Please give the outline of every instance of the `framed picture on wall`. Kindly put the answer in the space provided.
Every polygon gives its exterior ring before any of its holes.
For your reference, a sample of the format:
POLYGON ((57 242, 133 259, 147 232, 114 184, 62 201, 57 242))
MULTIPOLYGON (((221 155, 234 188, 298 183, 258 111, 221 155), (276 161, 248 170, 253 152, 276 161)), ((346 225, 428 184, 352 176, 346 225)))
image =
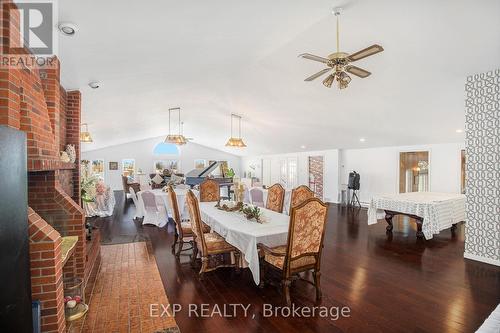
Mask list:
POLYGON ((109 162, 109 170, 114 170, 114 171, 118 170, 118 162, 109 162))
POLYGON ((197 159, 194 161, 194 165, 195 169, 204 169, 207 165, 207 160, 203 159, 197 159))

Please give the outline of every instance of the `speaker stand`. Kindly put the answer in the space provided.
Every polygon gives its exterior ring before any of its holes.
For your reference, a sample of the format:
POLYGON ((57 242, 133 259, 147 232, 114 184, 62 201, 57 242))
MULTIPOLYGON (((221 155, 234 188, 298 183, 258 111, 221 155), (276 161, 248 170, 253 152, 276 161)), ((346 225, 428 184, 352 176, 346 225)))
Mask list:
POLYGON ((353 190, 353 193, 351 199, 350 206, 354 207, 355 206, 357 205, 358 206, 361 208, 361 206, 358 195, 357 194, 358 190, 353 190))

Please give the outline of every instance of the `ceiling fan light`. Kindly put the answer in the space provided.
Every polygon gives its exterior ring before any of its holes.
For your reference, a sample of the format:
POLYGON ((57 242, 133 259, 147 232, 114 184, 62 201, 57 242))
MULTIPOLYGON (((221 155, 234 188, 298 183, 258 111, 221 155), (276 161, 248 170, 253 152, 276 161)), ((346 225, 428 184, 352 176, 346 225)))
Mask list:
POLYGON ((325 87, 330 88, 331 88, 332 85, 335 78, 334 74, 330 74, 332 75, 327 76, 327 78, 322 82, 325 87))
POLYGON ((338 83, 339 89, 344 89, 348 87, 348 82, 344 81, 339 81, 338 83))

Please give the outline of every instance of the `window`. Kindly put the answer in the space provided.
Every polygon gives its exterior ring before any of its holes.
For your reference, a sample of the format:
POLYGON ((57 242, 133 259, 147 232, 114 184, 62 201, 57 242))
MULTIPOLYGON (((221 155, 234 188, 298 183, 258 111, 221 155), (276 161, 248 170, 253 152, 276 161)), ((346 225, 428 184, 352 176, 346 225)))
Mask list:
POLYGON ((195 169, 203 169, 207 167, 207 160, 203 159, 198 159, 194 161, 194 165, 195 169))
POLYGON ((179 164, 177 160, 155 160, 154 163, 154 168, 155 172, 161 173, 165 170, 169 170, 174 172, 178 172, 179 170, 179 164))
POLYGON ((154 147, 153 154, 155 155, 179 155, 179 149, 176 144, 171 144, 162 142, 158 144, 154 147))
POLYGON ((91 165, 91 174, 98 176, 100 179, 104 180, 104 160, 100 159, 95 159, 97 160, 92 160, 91 165))
POLYGON ((154 172, 161 173, 165 170, 168 170, 175 173, 180 172, 180 166, 179 159, 180 153, 178 145, 162 142, 156 145, 153 150, 154 159, 153 168, 154 172))
POLYGON ((122 162, 122 167, 123 175, 126 176, 133 176, 135 172, 135 160, 133 159, 123 159, 122 162))
POLYGON ((298 167, 298 161, 296 157, 292 157, 280 160, 280 178, 279 183, 285 188, 293 188, 297 186, 298 178, 297 165, 298 167))

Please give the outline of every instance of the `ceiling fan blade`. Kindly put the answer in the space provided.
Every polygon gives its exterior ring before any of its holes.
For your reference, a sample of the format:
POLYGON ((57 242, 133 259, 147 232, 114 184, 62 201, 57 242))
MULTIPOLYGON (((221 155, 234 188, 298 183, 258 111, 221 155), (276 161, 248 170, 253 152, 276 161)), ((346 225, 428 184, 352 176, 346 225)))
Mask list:
POLYGON ((322 57, 307 53, 303 53, 305 54, 300 54, 299 57, 300 57, 311 60, 320 62, 325 63, 325 64, 329 62, 329 59, 322 57))
POLYGON ((371 72, 369 72, 361 68, 354 66, 353 66, 350 65, 345 67, 345 71, 357 76, 361 78, 365 78, 371 75, 371 72))
POLYGON ((317 78, 331 70, 333 69, 331 68, 327 68, 322 70, 321 71, 310 76, 303 81, 311 81, 317 78))
POLYGON ((383 51, 384 50, 382 46, 375 44, 373 45, 368 47, 348 56, 347 59, 352 62, 353 62, 375 54, 383 51))

